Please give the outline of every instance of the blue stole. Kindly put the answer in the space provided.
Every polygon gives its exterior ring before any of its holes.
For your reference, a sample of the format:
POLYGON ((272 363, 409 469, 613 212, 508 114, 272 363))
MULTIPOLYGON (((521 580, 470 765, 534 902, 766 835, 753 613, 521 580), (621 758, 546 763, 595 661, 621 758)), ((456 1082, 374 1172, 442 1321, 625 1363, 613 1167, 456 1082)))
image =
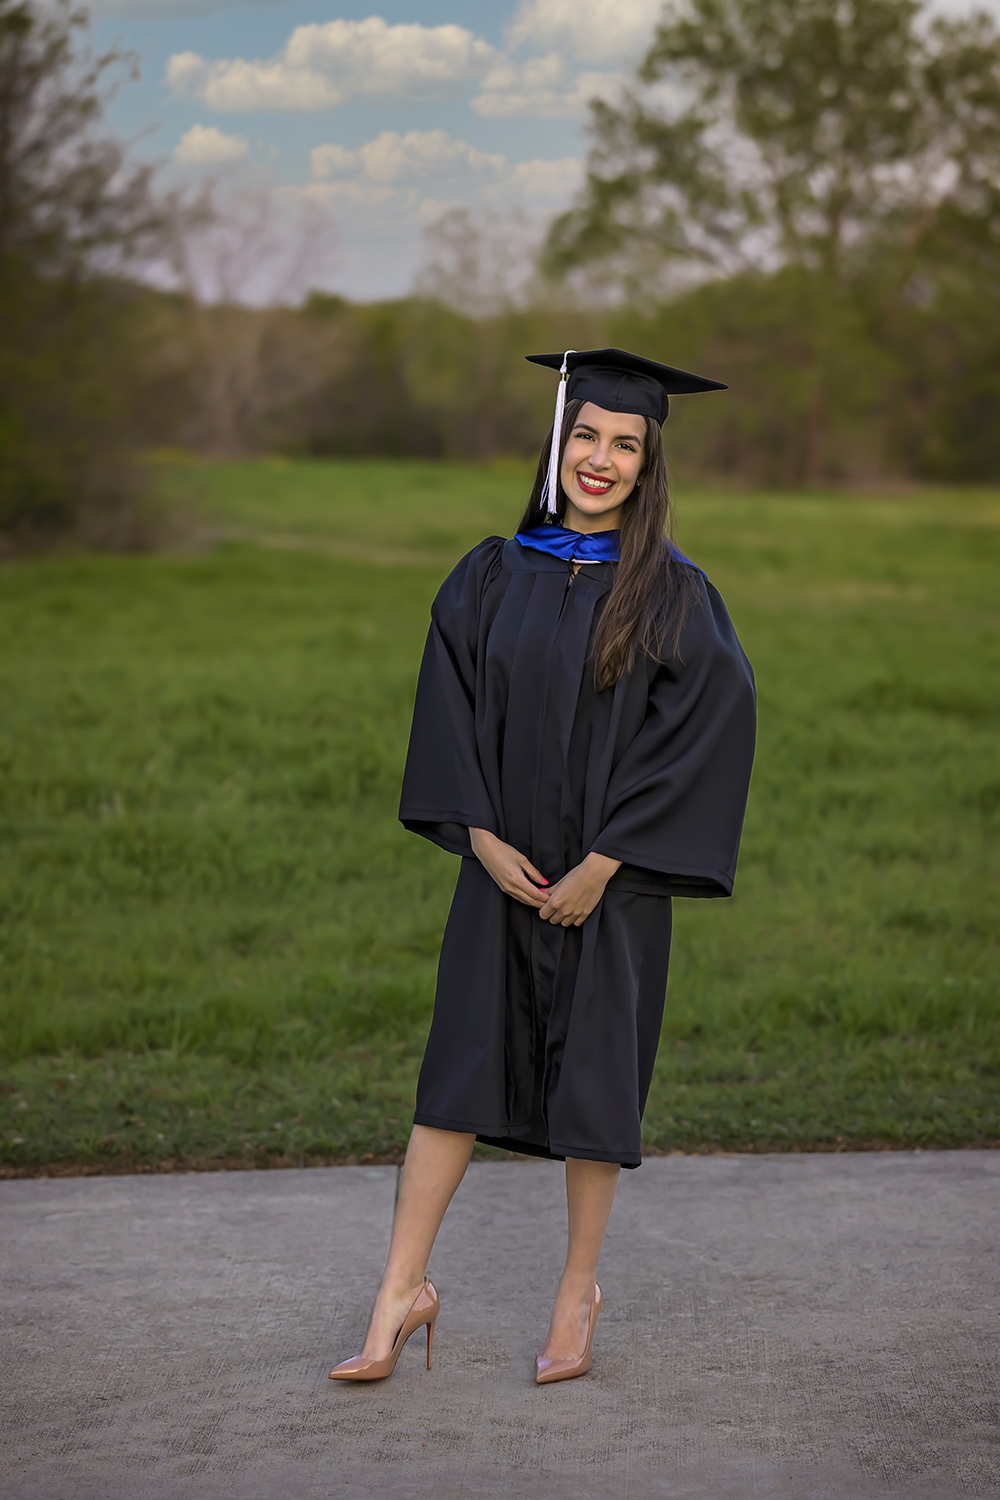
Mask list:
POLYGON ((573 531, 553 523, 545 523, 525 531, 516 532, 516 540, 523 546, 550 554, 568 561, 591 562, 615 562, 619 560, 619 532, 615 530, 585 534, 573 531))
MULTIPOLYGON (((516 533, 516 540, 524 547, 547 553, 565 560, 585 563, 619 561, 619 532, 615 530, 584 534, 573 531, 555 523, 544 524, 516 533)), ((668 544, 671 554, 678 560, 695 567, 673 544, 668 544)))

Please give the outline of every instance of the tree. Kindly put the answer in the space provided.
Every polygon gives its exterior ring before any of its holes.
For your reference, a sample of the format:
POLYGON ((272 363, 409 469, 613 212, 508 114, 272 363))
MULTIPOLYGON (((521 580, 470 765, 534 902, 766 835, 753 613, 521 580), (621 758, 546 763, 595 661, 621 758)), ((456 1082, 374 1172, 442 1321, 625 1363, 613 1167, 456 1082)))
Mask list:
POLYGON ((416 293, 477 318, 495 317, 539 298, 536 264, 544 226, 521 210, 488 208, 473 214, 467 207, 458 206, 447 209, 424 230, 425 258, 415 280, 416 293))
POLYGON ((554 272, 595 265, 626 292, 659 291, 704 278, 800 263, 836 279, 850 274, 888 242, 913 254, 943 240, 986 238, 994 255, 1000 186, 1000 35, 988 15, 926 23, 917 0, 687 0, 683 10, 663 19, 633 87, 618 104, 592 103, 593 139, 587 183, 579 202, 552 226, 545 261, 554 272))
POLYGON ((115 79, 132 72, 132 60, 115 50, 96 57, 77 41, 87 19, 64 0, 44 9, 28 0, 0 0, 0 532, 11 538, 41 540, 81 529, 104 541, 129 529, 135 493, 124 458, 130 384, 142 352, 141 333, 132 314, 138 298, 121 273, 161 247, 173 204, 155 199, 149 167, 129 166, 122 146, 100 134, 99 125, 115 79))
POLYGON ((182 293, 188 346, 189 379, 198 415, 191 434, 192 444, 223 458, 242 455, 266 443, 280 427, 282 415, 309 401, 326 381, 341 357, 329 323, 294 316, 289 309, 301 301, 327 266, 335 236, 329 215, 318 202, 300 203, 296 217, 284 211, 276 193, 261 189, 240 194, 230 193, 222 205, 207 203, 201 223, 191 224, 180 215, 171 247, 171 268, 182 293))
POLYGON ((728 372, 734 390, 725 415, 702 408, 684 423, 699 452, 744 477, 797 483, 894 473, 990 477, 1000 473, 1000 399, 995 376, 1000 320, 1000 34, 989 16, 930 20, 916 0, 687 0, 664 16, 633 85, 616 104, 594 102, 589 176, 578 202, 552 225, 543 260, 549 274, 587 275, 648 312, 646 339, 670 338, 660 355, 677 363, 681 345, 711 373, 728 372), (655 303, 671 298, 670 316, 658 317, 655 303))

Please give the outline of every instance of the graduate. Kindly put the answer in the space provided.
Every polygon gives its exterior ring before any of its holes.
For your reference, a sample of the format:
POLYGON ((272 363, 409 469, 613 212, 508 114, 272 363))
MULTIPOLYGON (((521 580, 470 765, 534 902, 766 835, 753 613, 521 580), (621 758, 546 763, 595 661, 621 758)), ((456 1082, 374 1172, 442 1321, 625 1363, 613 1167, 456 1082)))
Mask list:
POLYGON ((661 430, 673 394, 725 390, 722 384, 615 349, 527 357, 560 373, 556 414, 516 538, 488 537, 459 562, 436 596, 417 691, 399 815, 405 826, 462 858, 441 952, 434 1014, 420 1076, 389 1253, 363 1351, 332 1370, 331 1379, 376 1380, 390 1374, 409 1334, 426 1326, 428 1367, 439 1298, 425 1271, 436 1234, 477 1141, 566 1163, 568 1251, 535 1377, 542 1384, 586 1373, 602 1296, 595 1273, 620 1169, 640 1166, 642 1117, 659 1039, 668 973, 672 897, 726 898, 732 891, 754 747, 755 701, 752 672, 717 590, 670 541, 670 505, 661 430))

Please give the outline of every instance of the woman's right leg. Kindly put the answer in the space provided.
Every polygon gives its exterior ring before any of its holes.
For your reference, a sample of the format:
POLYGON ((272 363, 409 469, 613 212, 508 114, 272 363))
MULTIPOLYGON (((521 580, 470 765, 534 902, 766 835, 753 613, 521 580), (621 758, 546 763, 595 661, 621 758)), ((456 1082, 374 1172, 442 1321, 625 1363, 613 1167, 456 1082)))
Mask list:
POLYGON ((413 1127, 402 1172, 389 1251, 363 1350, 367 1358, 382 1359, 388 1355, 404 1319, 420 1289, 434 1241, 449 1204, 467 1169, 476 1136, 417 1125, 413 1127))

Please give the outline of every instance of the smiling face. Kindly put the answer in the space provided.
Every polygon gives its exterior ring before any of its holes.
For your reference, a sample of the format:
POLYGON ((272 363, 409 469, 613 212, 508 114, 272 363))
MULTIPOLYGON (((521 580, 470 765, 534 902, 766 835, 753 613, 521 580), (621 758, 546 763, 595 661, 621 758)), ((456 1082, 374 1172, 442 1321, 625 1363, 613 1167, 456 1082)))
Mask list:
POLYGON ((561 466, 561 485, 569 501, 562 523, 569 529, 581 532, 592 532, 617 528, 620 523, 616 513, 633 491, 644 463, 646 422, 643 416, 608 411, 587 401, 580 410, 567 439, 561 466))

